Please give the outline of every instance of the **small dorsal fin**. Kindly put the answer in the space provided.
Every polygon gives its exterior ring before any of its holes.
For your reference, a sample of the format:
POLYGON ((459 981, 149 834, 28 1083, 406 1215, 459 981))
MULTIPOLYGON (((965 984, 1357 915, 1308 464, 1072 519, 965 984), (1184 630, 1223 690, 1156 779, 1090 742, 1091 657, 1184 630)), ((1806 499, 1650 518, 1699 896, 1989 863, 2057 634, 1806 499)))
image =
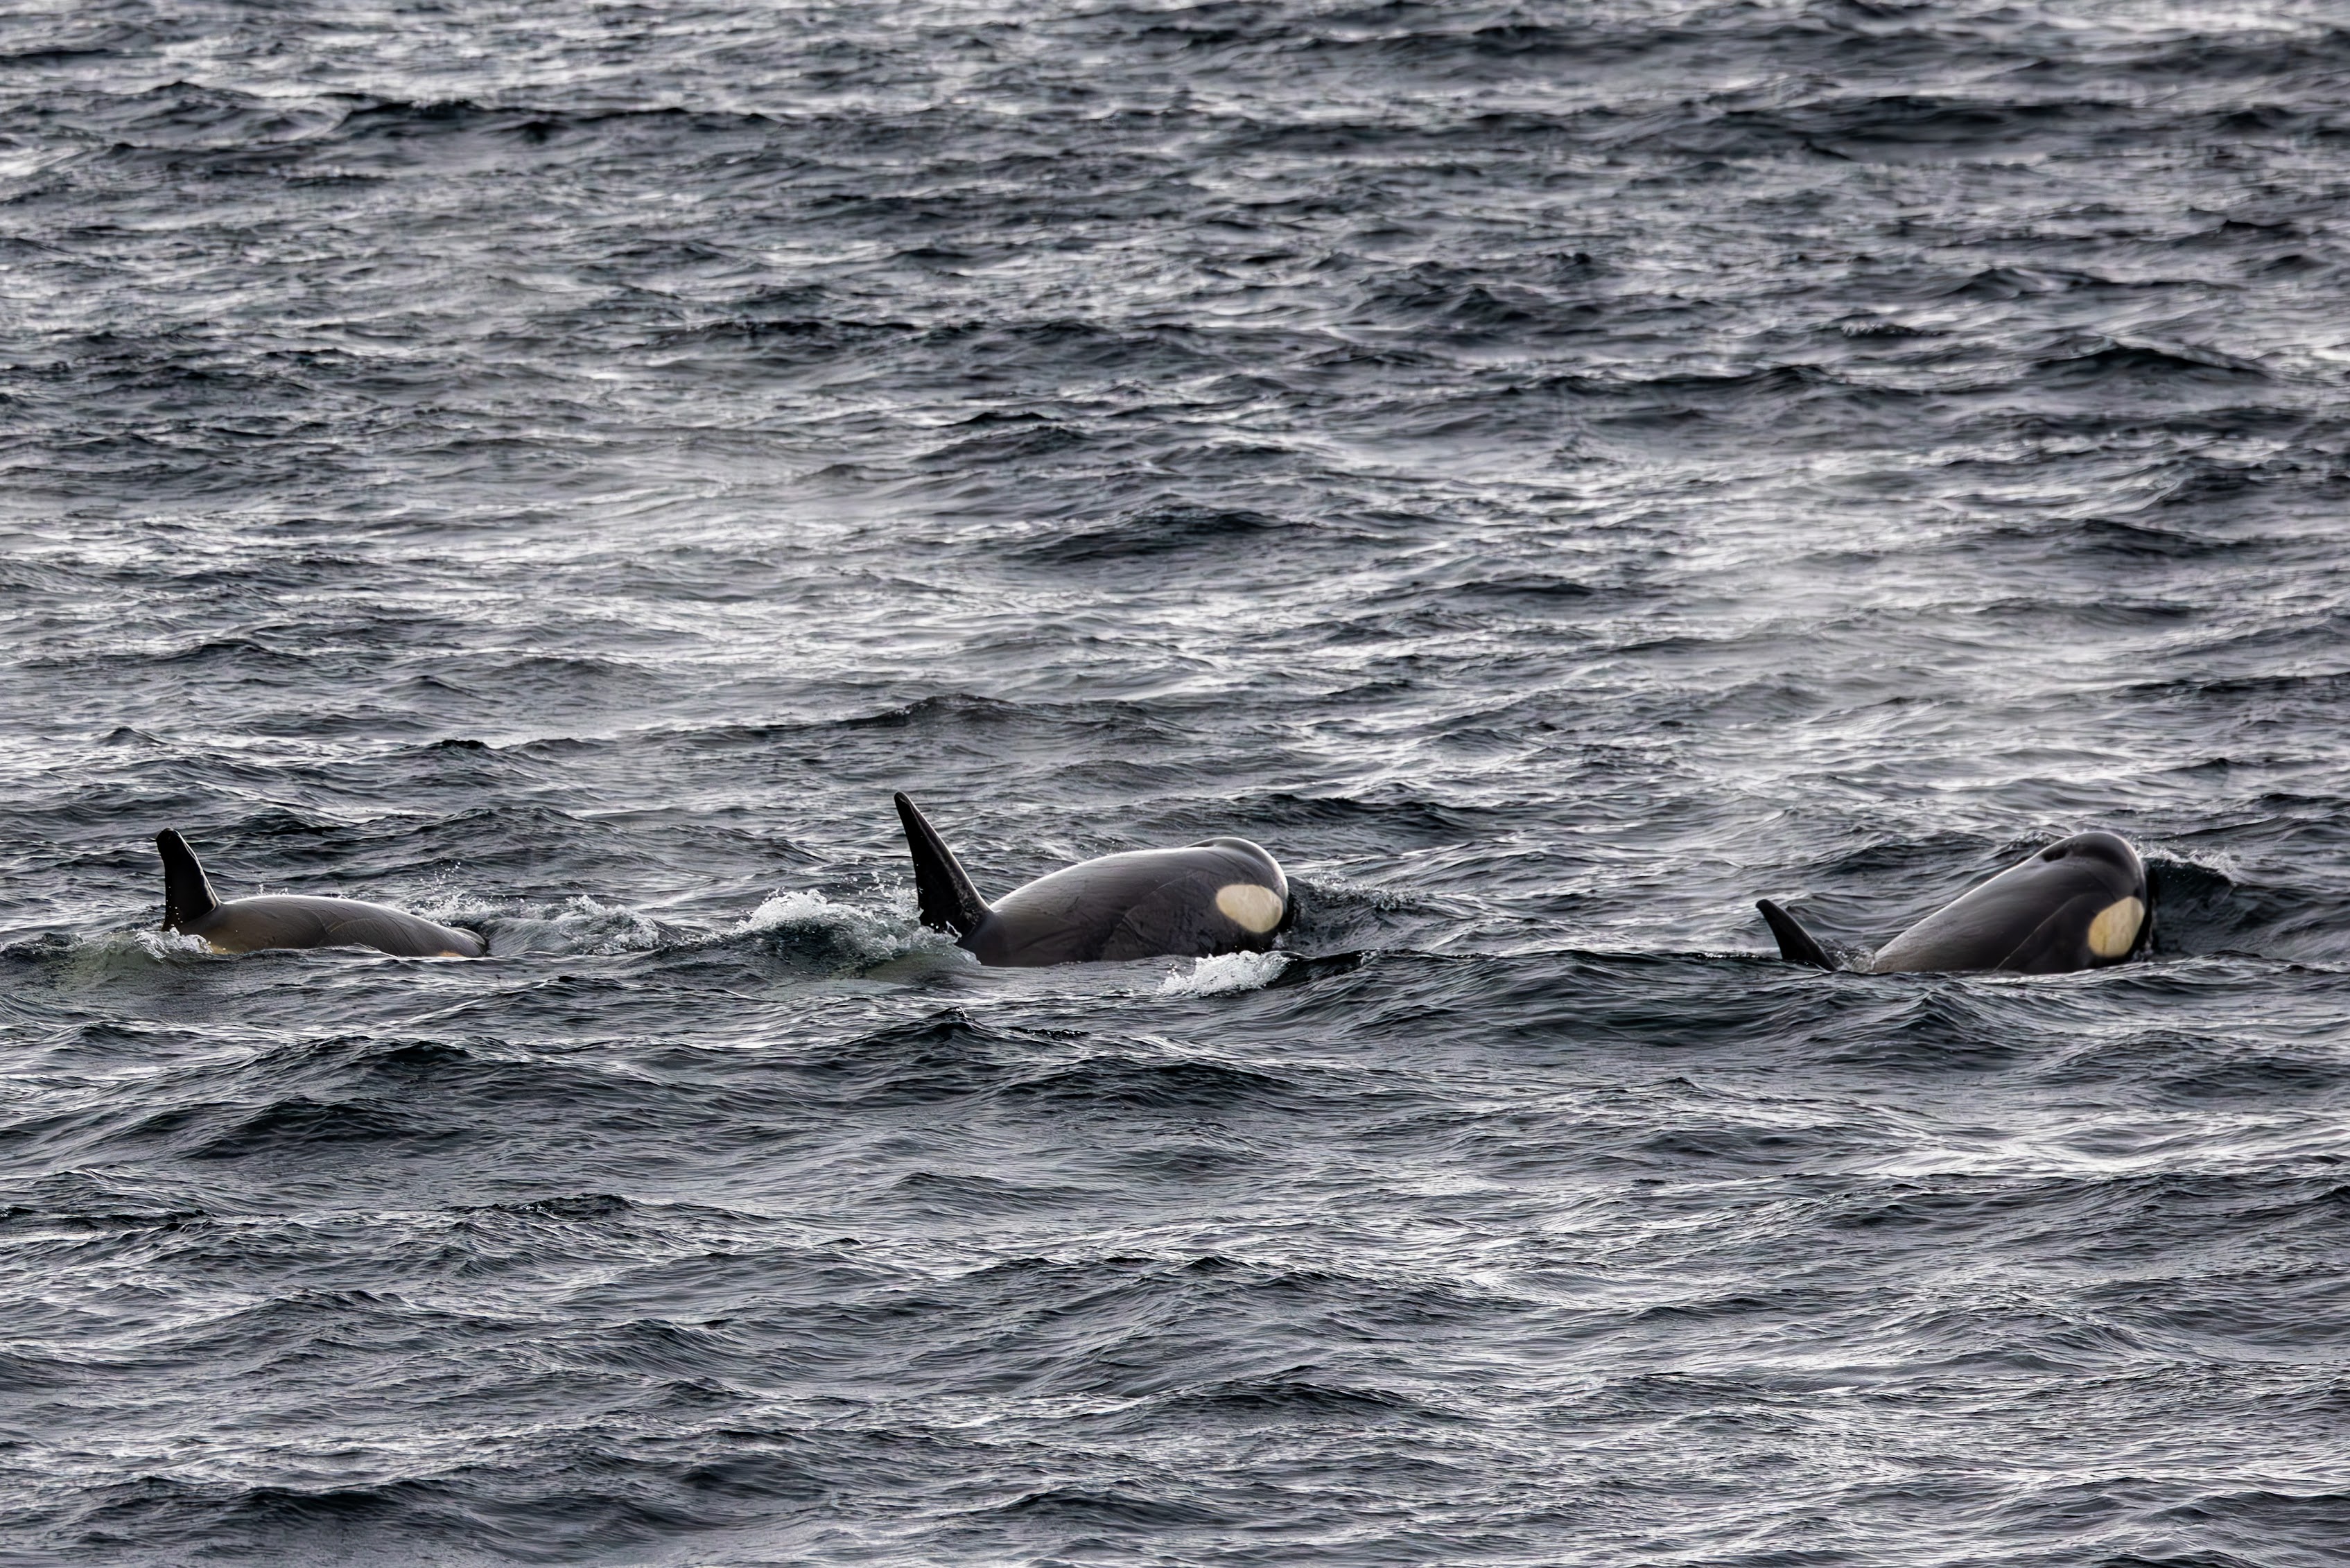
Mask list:
POLYGON ((920 918, 924 926, 953 931, 958 937, 969 935, 989 914, 989 909, 953 855, 908 796, 900 792, 893 796, 907 836, 916 877, 920 918))
POLYGON ((1784 909, 1771 900, 1763 899, 1756 903, 1778 943, 1783 961, 1833 971, 1837 967, 1818 941, 1784 909))
POLYGON ((155 843, 163 863, 165 878, 164 927, 176 931, 211 913, 220 903, 201 864, 183 838, 173 830, 159 832, 155 843))

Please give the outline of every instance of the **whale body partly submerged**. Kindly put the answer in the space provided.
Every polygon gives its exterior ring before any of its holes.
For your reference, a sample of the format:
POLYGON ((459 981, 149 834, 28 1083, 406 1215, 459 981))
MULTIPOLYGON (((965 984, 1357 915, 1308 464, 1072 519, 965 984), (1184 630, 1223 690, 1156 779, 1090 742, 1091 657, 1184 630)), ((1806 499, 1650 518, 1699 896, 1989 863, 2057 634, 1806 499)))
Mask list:
MULTIPOLYGON (((2108 831, 2073 835, 2011 867, 1896 936, 1859 969, 1870 973, 1994 971, 2037 974, 2063 973, 2121 963, 2146 950, 2152 939, 2152 897, 2143 862, 2129 842, 2108 831)), ((1822 944, 1782 907, 1767 899, 1757 902, 1785 961, 1826 969, 1840 968, 1822 944)))
POLYGON ((955 934, 959 943, 990 966, 1031 967, 1074 961, 1207 956, 1266 950, 1292 916, 1291 899, 1284 874, 1271 854, 1249 840, 1225 836, 1182 847, 1114 854, 1081 863, 1030 882, 991 904, 981 898, 956 858, 910 800, 902 793, 894 796, 913 859, 922 923, 955 934))
POLYGON ((165 929, 203 940, 218 951, 236 954, 265 950, 357 946, 404 957, 484 957, 487 945, 473 932, 445 926, 380 905, 345 898, 291 895, 267 895, 224 901, 217 898, 196 856, 179 834, 166 829, 155 839, 165 869, 165 929))

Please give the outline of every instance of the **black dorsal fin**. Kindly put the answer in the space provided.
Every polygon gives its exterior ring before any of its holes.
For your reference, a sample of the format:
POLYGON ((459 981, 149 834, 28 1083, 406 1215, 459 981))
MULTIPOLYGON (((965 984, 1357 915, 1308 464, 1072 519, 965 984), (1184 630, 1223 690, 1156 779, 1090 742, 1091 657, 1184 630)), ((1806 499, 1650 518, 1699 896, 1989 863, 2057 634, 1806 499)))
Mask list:
POLYGON ((1756 903, 1776 940, 1783 961, 1833 971, 1837 967, 1818 941, 1784 909, 1771 900, 1763 899, 1756 903))
POLYGON ((176 931, 211 913, 220 903, 208 880, 205 872, 190 846, 177 832, 166 829, 156 836, 156 846, 163 863, 165 878, 164 927, 176 931))
POLYGON ((924 926, 953 931, 958 937, 969 935, 988 916, 989 909, 952 853, 907 795, 900 792, 893 796, 907 836, 916 876, 920 918, 924 926))

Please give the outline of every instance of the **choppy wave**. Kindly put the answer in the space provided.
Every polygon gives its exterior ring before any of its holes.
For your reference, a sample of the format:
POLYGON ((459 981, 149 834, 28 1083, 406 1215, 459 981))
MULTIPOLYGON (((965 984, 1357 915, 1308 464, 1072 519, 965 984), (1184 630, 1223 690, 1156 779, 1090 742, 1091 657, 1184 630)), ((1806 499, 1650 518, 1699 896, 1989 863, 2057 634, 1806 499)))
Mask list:
POLYGON ((0 1554, 30 1561, 829 1563, 1006 1561, 2314 1564, 2340 1558, 2345 1033, 2345 244, 2350 34, 2324 5, 1324 2, 539 9, 316 5, 172 13, 99 1, 0 19, 0 1554), (1283 859, 1300 915, 1281 952, 1006 974, 918 926, 889 794, 914 793, 989 894, 1087 855, 1243 832, 1283 859), (1775 962, 1754 898, 1866 947, 2054 836, 2095 826, 2147 849, 2158 917, 2149 961, 2083 977, 1818 975, 1775 962), (223 891, 343 892, 484 930, 488 962, 410 964, 359 951, 219 956, 161 932, 155 831, 196 842, 223 891))

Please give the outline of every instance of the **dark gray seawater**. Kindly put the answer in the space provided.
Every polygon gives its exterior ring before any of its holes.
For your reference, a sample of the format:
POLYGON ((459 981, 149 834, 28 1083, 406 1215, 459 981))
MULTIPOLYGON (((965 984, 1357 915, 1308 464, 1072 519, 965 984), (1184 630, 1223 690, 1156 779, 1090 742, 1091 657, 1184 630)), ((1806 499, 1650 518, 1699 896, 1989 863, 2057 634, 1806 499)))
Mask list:
POLYGON ((2331 4, 1558 4, 126 5, 16 8, 0 43, 0 1554, 8 1563, 2310 1565, 2350 1559, 2350 29, 2331 4), (991 891, 1087 854, 1241 832, 1284 857, 1305 906, 1289 955, 987 973, 917 926, 889 791, 912 791, 991 891), (2151 961, 2065 979, 1822 976, 1772 961, 1754 896, 1870 942, 2055 835, 2096 825, 2146 846, 2164 922, 2151 961), (344 890, 481 927, 491 961, 203 955, 160 933, 159 827, 186 832, 224 890, 344 890))

